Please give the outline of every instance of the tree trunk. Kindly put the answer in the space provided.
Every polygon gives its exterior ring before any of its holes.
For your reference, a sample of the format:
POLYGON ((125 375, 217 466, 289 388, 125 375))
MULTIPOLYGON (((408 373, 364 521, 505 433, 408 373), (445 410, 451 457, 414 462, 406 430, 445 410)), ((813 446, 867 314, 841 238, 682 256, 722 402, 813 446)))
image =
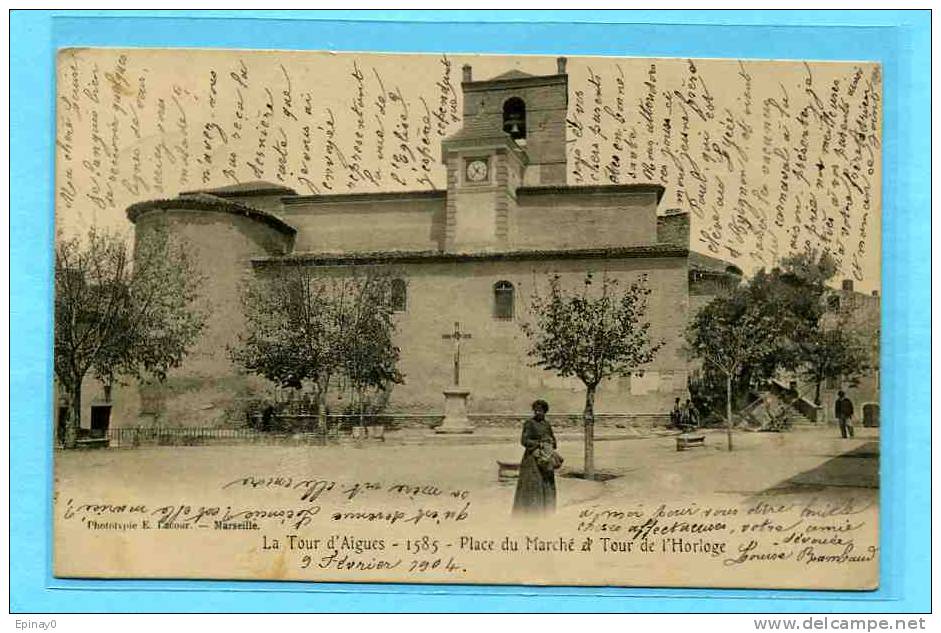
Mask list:
POLYGON ((325 438, 326 432, 326 391, 322 384, 322 380, 318 378, 311 383, 314 390, 314 399, 316 406, 317 421, 316 432, 323 438, 325 438))
POLYGON ((326 394, 324 389, 318 389, 317 397, 318 409, 318 431, 322 438, 326 439, 327 431, 326 404, 326 394))
POLYGON ((358 393, 357 398, 358 400, 359 418, 360 427, 365 428, 366 426, 365 413, 365 399, 364 390, 361 388, 357 390, 358 393))
POLYGON ((82 409, 81 400, 81 391, 82 379, 74 380, 74 386, 69 389, 70 393, 69 414, 66 423, 64 445, 66 449, 72 449, 76 448, 81 419, 81 413, 82 409))
POLYGON ((817 378, 815 388, 815 393, 814 404, 819 406, 821 403, 821 394, 822 378, 817 378))
POLYGON ((583 418, 584 424, 584 478, 590 480, 595 480, 594 443, 594 412, 595 386, 586 386, 586 398, 583 418))
POLYGON ((727 434, 728 450, 733 451, 732 428, 733 424, 732 419, 732 388, 731 373, 726 373, 726 382, 727 404, 726 410, 727 416, 727 434))

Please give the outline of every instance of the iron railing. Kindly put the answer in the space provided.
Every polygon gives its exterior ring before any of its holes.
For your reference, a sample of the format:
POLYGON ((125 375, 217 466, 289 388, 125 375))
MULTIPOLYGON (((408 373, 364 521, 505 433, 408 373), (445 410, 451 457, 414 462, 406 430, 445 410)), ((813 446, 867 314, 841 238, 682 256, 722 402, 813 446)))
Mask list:
MULTIPOLYGON (((444 417, 439 414, 401 414, 329 415, 325 417, 325 426, 321 427, 318 416, 309 414, 275 414, 266 424, 259 415, 251 416, 247 425, 236 428, 171 426, 114 427, 94 435, 107 440, 111 447, 129 447, 145 445, 159 445, 180 446, 214 444, 259 443, 298 443, 325 444, 350 434, 356 435, 358 427, 365 426, 369 432, 362 436, 383 437, 385 429, 393 430, 403 428, 434 428, 444 417)), ((665 424, 669 419, 667 414, 595 414, 596 422, 612 424, 622 418, 643 425, 655 426, 665 424)), ((511 428, 530 417, 524 414, 470 414, 472 421, 481 427, 494 426, 511 428)), ((549 414, 548 419, 559 428, 581 425, 581 414, 549 414)))
POLYGON ((145 445, 174 446, 189 446, 193 445, 260 442, 284 440, 288 438, 312 443, 323 444, 337 434, 330 430, 301 433, 287 433, 265 432, 249 428, 168 427, 126 427, 108 429, 106 436, 111 447, 129 447, 145 445))

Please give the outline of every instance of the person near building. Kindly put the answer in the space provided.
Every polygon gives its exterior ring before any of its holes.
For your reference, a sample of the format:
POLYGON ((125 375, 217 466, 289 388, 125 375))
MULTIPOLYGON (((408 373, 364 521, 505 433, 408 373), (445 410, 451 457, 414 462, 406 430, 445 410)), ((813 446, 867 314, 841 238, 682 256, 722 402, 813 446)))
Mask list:
POLYGON ((839 423, 841 434, 843 439, 854 437, 854 429, 852 423, 854 413, 854 409, 852 401, 846 397, 845 392, 840 389, 835 405, 835 414, 839 423))
POLYGON ((681 424, 683 429, 687 431, 698 428, 699 424, 699 417, 696 409, 691 400, 687 398, 682 408, 681 417, 681 424))
POLYGON ((534 515, 554 512, 556 505, 556 495, 555 470, 560 465, 561 459, 555 451, 557 444, 552 428, 546 417, 549 407, 547 401, 539 399, 532 403, 533 417, 524 423, 521 439, 521 443, 525 449, 520 465, 518 481, 514 499, 513 511, 514 515, 534 515))
POLYGON ((679 428, 682 426, 683 409, 681 404, 681 400, 678 396, 675 400, 673 408, 670 414, 670 422, 672 427, 679 428))

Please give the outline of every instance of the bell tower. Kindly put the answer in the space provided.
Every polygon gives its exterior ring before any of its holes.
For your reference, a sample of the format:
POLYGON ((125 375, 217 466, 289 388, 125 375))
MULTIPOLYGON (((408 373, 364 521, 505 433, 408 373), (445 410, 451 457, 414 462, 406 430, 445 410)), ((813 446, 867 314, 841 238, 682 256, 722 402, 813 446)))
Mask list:
POLYGON ((512 70, 491 79, 473 81, 471 66, 465 66, 462 87, 464 99, 463 116, 465 130, 475 130, 482 134, 501 131, 509 135, 518 146, 525 149, 528 159, 525 181, 526 186, 566 184, 566 120, 568 101, 568 79, 566 71, 567 58, 561 57, 556 60, 556 74, 536 76, 512 70))
POLYGON ((513 70, 487 80, 474 81, 470 64, 463 67, 462 87, 464 100, 462 129, 442 142, 442 160, 447 165, 448 191, 445 249, 449 251, 470 251, 499 249, 507 244, 509 216, 516 203, 516 189, 521 186, 565 185, 567 171, 565 142, 568 87, 565 58, 557 58, 555 74, 537 76, 513 70))

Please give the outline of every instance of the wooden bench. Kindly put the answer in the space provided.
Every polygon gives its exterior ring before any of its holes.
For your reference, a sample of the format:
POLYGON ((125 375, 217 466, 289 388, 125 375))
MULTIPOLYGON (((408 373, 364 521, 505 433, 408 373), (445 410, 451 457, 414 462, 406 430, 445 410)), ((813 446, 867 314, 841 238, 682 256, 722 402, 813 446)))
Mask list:
POLYGON ((705 444, 705 435, 700 433, 684 433, 676 437, 676 451, 682 451, 696 447, 703 447, 705 444))
POLYGON ((91 449, 96 448, 107 448, 109 445, 109 439, 106 437, 90 437, 76 440, 77 447, 82 448, 87 448, 91 449))
POLYGON ((505 462, 497 460, 498 468, 498 479, 502 481, 518 478, 519 477, 520 463, 514 462, 505 462))

